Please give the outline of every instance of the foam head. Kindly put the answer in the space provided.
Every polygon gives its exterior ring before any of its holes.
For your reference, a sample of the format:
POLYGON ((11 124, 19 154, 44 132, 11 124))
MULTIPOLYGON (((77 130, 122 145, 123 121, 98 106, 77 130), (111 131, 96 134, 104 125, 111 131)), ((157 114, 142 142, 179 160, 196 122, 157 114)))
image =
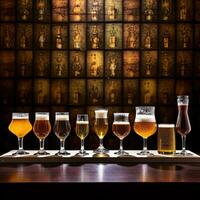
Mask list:
POLYGON ((106 119, 107 118, 108 110, 103 109, 101 110, 95 110, 95 118, 101 118, 106 119))
POLYGON ((55 120, 58 121, 68 121, 69 119, 69 113, 67 112, 62 113, 58 112, 56 112, 55 115, 55 120))
POLYGON ((173 124, 158 124, 158 128, 175 128, 175 125, 173 124))
POLYGON ((12 119, 29 119, 29 113, 12 113, 12 119))
POLYGON ((154 115, 147 115, 143 114, 145 115, 136 115, 135 122, 156 122, 155 117, 154 115))
POLYGON ((36 112, 35 115, 36 120, 49 120, 49 113, 47 112, 36 112))

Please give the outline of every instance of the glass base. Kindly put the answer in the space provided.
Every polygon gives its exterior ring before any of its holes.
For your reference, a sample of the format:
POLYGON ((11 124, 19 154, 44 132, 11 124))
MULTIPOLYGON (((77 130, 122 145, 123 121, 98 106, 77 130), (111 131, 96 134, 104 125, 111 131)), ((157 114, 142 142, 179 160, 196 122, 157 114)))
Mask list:
POLYGON ((44 150, 39 150, 39 151, 34 154, 34 155, 38 156, 43 155, 49 155, 51 153, 49 153, 44 150))
POLYGON ((123 150, 119 150, 113 154, 120 155, 120 156, 123 155, 129 155, 129 153, 128 153, 123 150))
POLYGON ((100 154, 99 153, 105 154, 103 153, 108 153, 109 151, 110 150, 103 148, 105 147, 99 147, 92 152, 100 154))
POLYGON ((137 153, 137 155, 148 156, 155 155, 147 150, 142 150, 141 152, 137 153))
POLYGON ((61 151, 60 151, 55 154, 55 155, 60 156, 66 156, 71 154, 69 153, 65 150, 61 151))
POLYGON ((81 150, 75 155, 80 156, 85 156, 90 154, 85 151, 86 150, 81 151, 81 150))
POLYGON ((194 155, 190 153, 186 150, 185 150, 180 151, 182 152, 176 153, 176 155, 185 156, 189 156, 194 155))
POLYGON ((23 149, 19 149, 21 150, 18 150, 14 153, 11 155, 16 156, 21 155, 25 155, 30 154, 23 149))

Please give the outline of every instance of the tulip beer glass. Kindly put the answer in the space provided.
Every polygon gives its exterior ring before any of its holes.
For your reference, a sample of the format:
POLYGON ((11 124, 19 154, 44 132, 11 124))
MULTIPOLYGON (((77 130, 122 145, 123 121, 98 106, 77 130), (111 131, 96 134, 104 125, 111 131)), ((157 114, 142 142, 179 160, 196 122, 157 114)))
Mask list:
POLYGON ((33 126, 33 130, 36 136, 39 139, 40 145, 39 151, 34 155, 48 155, 49 153, 45 151, 44 146, 44 142, 46 138, 49 134, 51 130, 51 125, 49 121, 49 113, 47 112, 36 112, 35 115, 35 121, 33 126))
POLYGON ((114 121, 112 126, 112 130, 115 135, 120 139, 120 147, 119 151, 114 154, 123 155, 127 155, 128 153, 123 150, 123 139, 130 133, 131 127, 130 129, 129 117, 129 113, 114 113, 114 121))
POLYGON ((155 107, 151 106, 139 106, 141 107, 136 107, 136 115, 134 124, 134 128, 135 132, 143 138, 143 150, 138 154, 141 155, 150 155, 150 153, 147 149, 147 138, 155 133, 157 129, 156 121, 155 116, 155 107))
POLYGON ((56 136, 57 136, 60 141, 60 149, 58 153, 55 154, 60 156, 64 155, 71 155, 65 149, 65 141, 66 139, 69 135, 71 130, 71 126, 69 120, 69 113, 67 112, 57 112, 56 111, 55 116, 54 131, 56 136))
POLYGON ((29 120, 29 114, 27 113, 12 113, 12 120, 8 128, 10 131, 18 137, 18 150, 12 155, 21 155, 28 154, 23 148, 23 139, 25 135, 29 133, 32 129, 32 126, 29 120))

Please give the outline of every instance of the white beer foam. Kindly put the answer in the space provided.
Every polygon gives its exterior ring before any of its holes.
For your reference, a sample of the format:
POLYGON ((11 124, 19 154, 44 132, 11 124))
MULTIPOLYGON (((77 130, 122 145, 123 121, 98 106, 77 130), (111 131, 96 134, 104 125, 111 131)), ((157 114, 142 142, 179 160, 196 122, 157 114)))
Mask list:
POLYGON ((69 121, 69 115, 56 115, 55 117, 56 121, 69 121))
POLYGON ((29 119, 29 114, 27 113, 12 113, 12 119, 29 119))
POLYGON ((135 119, 135 122, 156 122, 155 117, 156 116, 148 115, 137 115, 135 119))
POLYGON ((174 128, 176 126, 173 124, 158 124, 158 127, 161 128, 174 128))
POLYGON ((47 115, 42 115, 38 114, 40 115, 37 114, 36 116, 36 120, 49 120, 49 116, 47 115))
POLYGON ((77 121, 76 124, 89 124, 89 122, 87 121, 77 121))
POLYGON ((187 103, 179 102, 178 101, 178 105, 184 106, 188 106, 188 104, 187 103))
POLYGON ((113 122, 114 125, 130 125, 130 123, 128 122, 113 122))
POLYGON ((106 110, 96 110, 95 113, 95 117, 98 118, 105 118, 103 119, 107 118, 107 115, 108 111, 106 110))

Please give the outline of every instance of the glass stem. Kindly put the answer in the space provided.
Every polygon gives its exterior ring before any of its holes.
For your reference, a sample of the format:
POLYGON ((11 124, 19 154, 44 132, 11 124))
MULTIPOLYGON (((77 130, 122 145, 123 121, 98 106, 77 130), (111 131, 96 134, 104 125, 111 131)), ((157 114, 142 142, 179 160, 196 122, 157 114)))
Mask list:
POLYGON ((19 150, 23 150, 23 138, 19 138, 18 136, 18 146, 19 150))
POLYGON ((186 136, 182 136, 182 151, 186 151, 186 136))
POLYGON ((147 149, 147 139, 145 138, 143 138, 143 151, 145 151, 146 153, 147 149))
POLYGON ((100 139, 100 143, 99 148, 103 148, 103 139, 100 139))
POLYGON ((65 149, 65 141, 66 140, 62 139, 60 141, 60 151, 64 151, 65 149))
POLYGON ((123 140, 120 140, 120 152, 124 151, 123 150, 123 140))
POLYGON ((44 151, 44 139, 40 139, 39 142, 40 140, 40 151, 44 151))
POLYGON ((84 152, 84 140, 81 140, 81 152, 84 152))

